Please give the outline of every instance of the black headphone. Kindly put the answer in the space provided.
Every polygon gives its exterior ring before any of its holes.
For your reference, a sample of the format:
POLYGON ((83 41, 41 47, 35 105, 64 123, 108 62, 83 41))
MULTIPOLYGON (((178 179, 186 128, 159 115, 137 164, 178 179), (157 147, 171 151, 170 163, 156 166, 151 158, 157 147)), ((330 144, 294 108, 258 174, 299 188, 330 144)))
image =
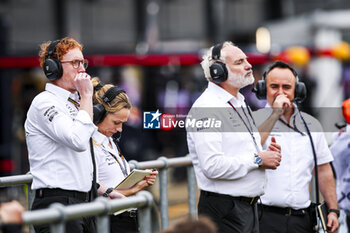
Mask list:
MULTIPOLYGON (((107 112, 103 105, 101 104, 95 104, 93 107, 93 120, 94 124, 97 124, 103 121, 107 114, 107 112)), ((125 93, 125 91, 119 87, 118 86, 114 86, 107 90, 107 91, 101 99, 102 99, 102 101, 109 105, 112 100, 118 95, 121 93, 125 93)))
POLYGON ((212 59, 216 61, 209 67, 210 71, 210 75, 214 83, 221 83, 227 80, 228 76, 228 71, 226 67, 226 64, 220 61, 218 61, 216 60, 219 60, 221 55, 221 50, 223 45, 224 44, 220 43, 214 46, 212 50, 212 59))
POLYGON ((292 71, 296 79, 296 82, 294 96, 294 100, 300 103, 304 101, 306 97, 307 92, 305 84, 303 82, 299 82, 299 79, 297 73, 292 67, 285 63, 280 61, 277 61, 269 67, 263 74, 262 80, 259 80, 256 84, 255 88, 253 90, 255 93, 258 99, 266 99, 267 88, 266 87, 266 77, 269 72, 275 68, 286 68, 292 71))
POLYGON ((43 70, 47 78, 51 81, 53 81, 61 78, 63 73, 63 69, 62 68, 61 63, 59 60, 59 56, 57 52, 56 51, 56 47, 60 40, 56 40, 56 41, 51 42, 49 46, 48 47, 48 51, 46 55, 45 56, 45 60, 43 66, 43 70), (57 58, 55 58, 51 57, 55 54, 57 55, 57 58))

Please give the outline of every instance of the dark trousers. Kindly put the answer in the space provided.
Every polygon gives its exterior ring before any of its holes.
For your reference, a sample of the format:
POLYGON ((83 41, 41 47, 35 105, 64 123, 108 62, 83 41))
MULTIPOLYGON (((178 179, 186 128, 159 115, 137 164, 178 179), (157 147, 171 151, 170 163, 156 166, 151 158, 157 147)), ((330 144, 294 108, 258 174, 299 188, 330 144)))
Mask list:
POLYGON ((251 204, 249 202, 225 195, 201 191, 200 197, 198 205, 198 211, 199 215, 205 215, 209 217, 216 225, 220 233, 259 233, 258 221, 257 212, 257 206, 255 202, 251 204))
POLYGON ((296 212, 298 213, 292 214, 288 213, 282 214, 284 208, 277 209, 270 209, 261 205, 258 205, 259 213, 260 220, 259 221, 260 233, 314 233, 310 214, 310 210, 301 211, 296 212))
POLYGON ((10 223, 12 224, 2 224, 0 228, 0 232, 7 233, 23 233, 22 229, 22 225, 20 224, 16 224, 10 223))
MULTIPOLYGON (((35 210, 47 208, 54 203, 60 203, 64 205, 70 205, 83 203, 88 202, 88 198, 84 200, 78 196, 74 196, 74 191, 70 191, 54 189, 55 190, 45 190, 50 192, 43 192, 47 195, 38 195, 38 190, 32 206, 32 210, 35 210)), ((67 233, 96 233, 95 218, 93 217, 85 217, 75 220, 67 221, 65 227, 67 233)), ((47 223, 42 225, 38 225, 34 226, 35 232, 38 233, 50 233, 50 227, 47 223)))
POLYGON ((113 233, 138 233, 139 231, 137 216, 137 212, 135 212, 131 213, 127 211, 123 213, 118 215, 111 215, 110 218, 110 232, 113 233))

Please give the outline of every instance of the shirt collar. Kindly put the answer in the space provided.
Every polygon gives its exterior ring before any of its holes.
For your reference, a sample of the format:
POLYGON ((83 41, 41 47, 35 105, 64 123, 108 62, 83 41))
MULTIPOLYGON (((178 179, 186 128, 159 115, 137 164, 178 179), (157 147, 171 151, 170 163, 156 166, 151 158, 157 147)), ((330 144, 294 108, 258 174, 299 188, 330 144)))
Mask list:
POLYGON ((98 131, 96 131, 93 137, 96 143, 100 145, 102 145, 106 147, 107 146, 109 142, 109 138, 103 134, 98 131))
POLYGON ((208 85, 208 90, 214 92, 215 92, 216 95, 218 99, 224 103, 226 103, 230 101, 233 105, 239 107, 243 105, 244 105, 244 96, 239 92, 238 91, 237 97, 235 97, 224 89, 217 85, 211 82, 209 82, 208 85))
POLYGON ((77 91, 74 93, 70 93, 70 98, 77 102, 80 102, 80 98, 78 92, 77 91))
POLYGON ((79 101, 79 97, 77 93, 78 92, 72 93, 58 86, 51 83, 47 83, 45 89, 47 91, 52 93, 67 102, 68 98, 72 98, 74 100, 78 102, 79 101))

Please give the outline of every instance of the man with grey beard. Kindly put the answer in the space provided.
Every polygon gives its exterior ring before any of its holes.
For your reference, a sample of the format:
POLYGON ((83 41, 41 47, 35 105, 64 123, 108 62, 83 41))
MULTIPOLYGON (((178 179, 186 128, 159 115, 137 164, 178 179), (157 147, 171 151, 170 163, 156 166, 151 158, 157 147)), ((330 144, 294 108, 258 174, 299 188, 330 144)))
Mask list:
POLYGON ((260 137, 250 110, 246 104, 243 95, 239 93, 240 89, 254 82, 252 67, 243 51, 231 42, 225 42, 214 46, 203 57, 202 66, 205 76, 208 81, 208 87, 194 103, 188 115, 186 121, 194 124, 186 124, 188 146, 195 171, 198 186, 201 191, 198 207, 199 214, 209 216, 216 224, 220 233, 255 233, 259 232, 256 202, 264 192, 265 180, 265 169, 276 169, 281 161, 280 146, 272 141, 267 150, 263 152, 260 143, 260 137), (208 120, 220 122, 220 127, 209 127, 204 124, 208 120))

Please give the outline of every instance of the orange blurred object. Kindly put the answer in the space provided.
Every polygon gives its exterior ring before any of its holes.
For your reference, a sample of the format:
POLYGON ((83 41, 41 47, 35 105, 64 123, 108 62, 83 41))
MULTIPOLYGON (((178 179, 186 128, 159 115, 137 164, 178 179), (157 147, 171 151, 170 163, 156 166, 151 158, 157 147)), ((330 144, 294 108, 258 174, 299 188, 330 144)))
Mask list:
POLYGON ((346 41, 341 41, 334 46, 331 51, 331 54, 338 59, 342 60, 343 61, 349 60, 350 56, 350 47, 349 43, 345 42, 346 41))
POLYGON ((350 99, 345 99, 347 100, 343 101, 342 106, 342 110, 343 116, 345 120, 349 125, 350 123, 350 99))
POLYGON ((304 66, 308 64, 311 56, 309 51, 307 48, 300 46, 294 46, 286 49, 285 53, 288 60, 295 64, 299 66, 304 66))

